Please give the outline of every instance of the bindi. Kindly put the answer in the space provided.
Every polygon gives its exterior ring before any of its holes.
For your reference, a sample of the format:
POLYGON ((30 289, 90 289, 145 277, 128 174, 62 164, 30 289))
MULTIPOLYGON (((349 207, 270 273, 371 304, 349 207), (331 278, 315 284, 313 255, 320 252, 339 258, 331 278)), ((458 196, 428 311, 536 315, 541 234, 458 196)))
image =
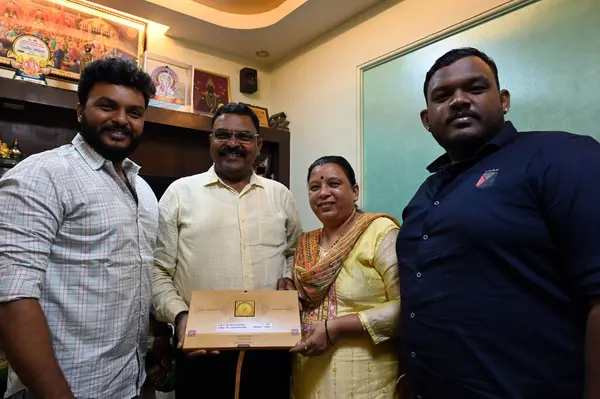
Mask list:
POLYGON ((324 178, 324 176, 321 176, 320 179, 323 180, 324 178))

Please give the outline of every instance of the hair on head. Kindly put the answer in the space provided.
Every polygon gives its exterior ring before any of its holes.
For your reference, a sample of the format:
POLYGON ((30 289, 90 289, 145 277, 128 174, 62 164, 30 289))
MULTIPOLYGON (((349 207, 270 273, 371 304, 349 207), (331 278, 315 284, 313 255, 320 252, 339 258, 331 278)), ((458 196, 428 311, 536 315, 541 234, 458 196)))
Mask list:
POLYGON ((329 156, 324 156, 318 159, 311 164, 308 169, 307 182, 310 180, 310 176, 314 168, 318 166, 322 166, 326 164, 335 164, 341 167, 349 181, 351 186, 353 187, 357 184, 355 174, 353 169, 349 162, 342 156, 337 156, 331 155, 329 156))
POLYGON ((214 115, 212 119, 212 125, 213 127, 217 118, 222 115, 226 114, 245 115, 251 117, 252 121, 257 133, 259 133, 260 124, 257 116, 251 108, 244 104, 233 102, 231 102, 218 108, 214 115))
POLYGON ((452 64, 461 59, 468 57, 476 57, 482 60, 490 67, 494 74, 496 84, 499 90, 500 87, 497 66, 495 63, 490 57, 476 48, 468 47, 454 49, 449 51, 436 60, 427 73, 423 87, 424 97, 427 101, 427 93, 430 80, 437 71, 452 64))
POLYGON ((135 61, 116 57, 110 57, 96 60, 86 65, 81 74, 77 92, 79 103, 85 105, 93 85, 99 83, 105 83, 133 88, 140 92, 144 96, 146 108, 150 100, 156 93, 156 88, 149 74, 140 69, 135 61))

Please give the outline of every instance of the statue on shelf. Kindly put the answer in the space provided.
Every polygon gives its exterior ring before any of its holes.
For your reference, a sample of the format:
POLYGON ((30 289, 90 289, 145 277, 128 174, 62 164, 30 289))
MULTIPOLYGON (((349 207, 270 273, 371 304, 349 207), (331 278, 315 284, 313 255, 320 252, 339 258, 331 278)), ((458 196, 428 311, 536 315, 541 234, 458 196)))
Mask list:
POLYGON ((0 158, 5 159, 10 159, 11 157, 11 151, 7 143, 0 141, 0 158))
POLYGON ((18 140, 19 139, 15 138, 11 147, 11 158, 16 160, 18 161, 22 159, 23 155, 23 154, 18 144, 18 140))
MULTIPOLYGON (((17 140, 15 138, 12 148, 5 142, 0 141, 0 178, 10 169, 19 163, 22 158, 22 154, 18 146, 17 140)), ((2 370, 1 366, 1 352, 0 355, 0 381, 1 379, 1 374, 2 370)))
POLYGON ((289 123, 291 123, 287 120, 287 116, 284 112, 280 112, 273 115, 269 118, 269 126, 272 128, 278 129, 285 130, 289 131, 289 123))
POLYGON ((92 48, 91 44, 88 43, 84 45, 84 52, 80 57, 80 71, 84 71, 83 70, 87 64, 93 61, 94 61, 94 56, 92 52, 92 48))

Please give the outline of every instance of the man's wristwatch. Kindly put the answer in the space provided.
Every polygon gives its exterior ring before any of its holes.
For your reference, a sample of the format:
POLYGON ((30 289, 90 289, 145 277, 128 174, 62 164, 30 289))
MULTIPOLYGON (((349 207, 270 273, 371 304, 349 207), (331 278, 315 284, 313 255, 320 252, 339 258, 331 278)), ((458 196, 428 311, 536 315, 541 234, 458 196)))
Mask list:
POLYGON ((175 333, 175 329, 173 325, 169 323, 160 323, 156 328, 154 331, 154 335, 155 337, 159 337, 172 338, 173 337, 175 333))

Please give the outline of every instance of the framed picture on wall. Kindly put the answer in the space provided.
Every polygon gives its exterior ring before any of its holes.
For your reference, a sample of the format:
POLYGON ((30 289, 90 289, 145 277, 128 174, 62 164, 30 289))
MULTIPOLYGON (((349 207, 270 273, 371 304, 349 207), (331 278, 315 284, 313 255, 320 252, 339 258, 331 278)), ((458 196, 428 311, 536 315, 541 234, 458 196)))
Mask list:
POLYGON ((248 104, 244 104, 246 105, 254 111, 258 118, 261 126, 265 127, 269 127, 269 120, 268 109, 263 107, 256 106, 248 104))
POLYGON ((274 177, 271 164, 272 162, 272 153, 271 149, 269 145, 263 145, 261 152, 254 162, 253 167, 256 174, 263 177, 273 179, 274 177))
POLYGON ((48 75, 77 81, 82 68, 88 63, 96 59, 115 56, 138 61, 145 48, 146 23, 107 9, 101 6, 84 3, 74 0, 33 0, 5 1, 0 0, 0 65, 17 69, 29 58, 37 56, 40 48, 46 50, 50 69, 48 75), (12 46, 15 39, 26 34, 39 39, 42 43, 34 48, 30 46, 12 46))
POLYGON ((143 68, 151 77, 156 89, 156 93, 149 103, 152 106, 191 112, 192 94, 192 80, 193 68, 191 65, 160 55, 145 51, 142 62, 143 68))
POLYGON ((230 102, 230 80, 229 76, 214 73, 196 68, 193 75, 193 91, 194 111, 199 113, 214 114, 219 107, 230 102))

